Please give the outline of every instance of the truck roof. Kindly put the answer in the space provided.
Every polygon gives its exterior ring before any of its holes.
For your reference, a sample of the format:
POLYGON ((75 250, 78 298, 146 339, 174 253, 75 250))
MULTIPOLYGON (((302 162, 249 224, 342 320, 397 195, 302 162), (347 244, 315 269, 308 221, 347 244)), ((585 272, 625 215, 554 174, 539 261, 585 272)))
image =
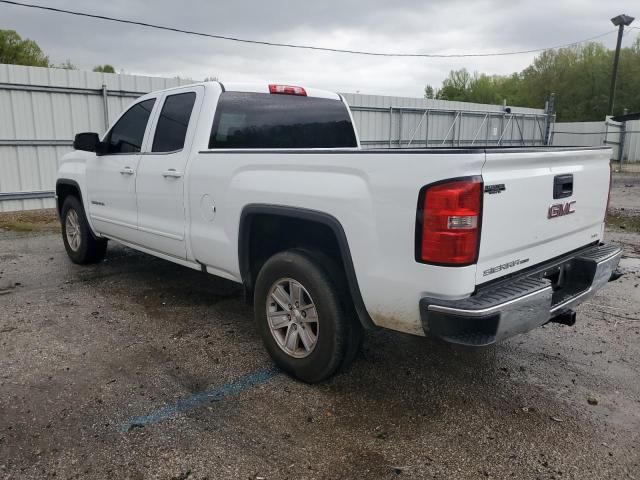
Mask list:
MULTIPOLYGON (((274 84, 262 83, 234 82, 222 82, 220 83, 226 91, 261 93, 270 93, 269 86, 274 84)), ((325 90, 307 87, 299 85, 294 86, 303 88, 307 96, 311 97, 324 98, 338 100, 340 99, 339 94, 325 90)), ((278 84, 275 85, 281 85, 292 86, 289 84, 278 84)))
MULTIPOLYGON (((206 87, 221 85, 225 91, 256 93, 270 93, 269 88, 270 85, 286 86, 294 86, 289 84, 275 83, 241 82, 229 82, 208 81, 204 82, 195 82, 192 84, 179 86, 161 90, 159 91, 170 91, 178 88, 182 88, 197 85, 203 85, 206 87)), ((321 89, 311 88, 295 84, 295 87, 303 88, 307 97, 323 98, 336 100, 340 100, 340 96, 337 93, 321 89)))

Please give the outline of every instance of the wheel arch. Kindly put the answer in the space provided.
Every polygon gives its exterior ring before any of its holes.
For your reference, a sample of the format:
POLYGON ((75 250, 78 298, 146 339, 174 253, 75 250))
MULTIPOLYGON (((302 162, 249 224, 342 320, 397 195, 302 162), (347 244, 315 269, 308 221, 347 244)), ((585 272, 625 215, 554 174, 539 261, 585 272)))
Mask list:
POLYGON ((359 287, 345 231, 338 219, 331 215, 320 211, 305 208, 265 204, 249 204, 243 208, 240 218, 238 241, 238 255, 240 274, 247 294, 253 292, 255 279, 252 273, 251 243, 254 220, 261 216, 302 221, 321 226, 328 229, 336 241, 350 295, 357 315, 363 327, 367 329, 374 329, 375 325, 366 309, 359 287))
POLYGON ((63 204, 65 200, 69 195, 76 195, 84 210, 85 216, 92 234, 97 237, 102 237, 96 231, 89 213, 88 205, 83 197, 82 189, 77 181, 69 178, 59 178, 56 182, 55 194, 56 200, 56 209, 59 217, 61 216, 63 204))
POLYGON ((84 208, 84 201, 82 195, 81 189, 77 181, 71 179, 61 178, 56 181, 56 186, 55 190, 56 198, 56 208, 59 216, 61 213, 63 204, 65 199, 70 195, 76 195, 84 208))

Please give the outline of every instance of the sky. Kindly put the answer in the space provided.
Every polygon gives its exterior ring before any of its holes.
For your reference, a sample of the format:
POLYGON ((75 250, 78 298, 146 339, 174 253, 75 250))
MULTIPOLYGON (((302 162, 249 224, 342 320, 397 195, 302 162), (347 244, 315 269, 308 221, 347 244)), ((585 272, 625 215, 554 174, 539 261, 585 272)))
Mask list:
MULTIPOLYGON (((615 28, 609 20, 623 12, 639 18, 632 26, 640 27, 640 2, 636 0, 510 0, 425 0, 397 1, 382 0, 264 1, 233 0, 224 2, 208 0, 100 0, 23 0, 31 3, 211 33, 251 39, 349 49, 386 52, 443 54, 500 52, 552 47, 611 32, 599 41, 612 49, 615 45, 615 28)), ((61 63, 68 59, 78 68, 90 70, 96 65, 106 63, 132 74, 189 78, 200 81, 206 77, 216 77, 223 81, 250 81, 285 83, 345 92, 422 97, 426 83, 438 87, 450 70, 461 68, 491 74, 509 74, 527 68, 536 54, 474 58, 386 58, 243 44, 18 7, 0 3, 0 29, 11 29, 37 42, 53 63, 61 63)), ((625 36, 623 46, 629 45, 640 29, 634 29, 625 36)))

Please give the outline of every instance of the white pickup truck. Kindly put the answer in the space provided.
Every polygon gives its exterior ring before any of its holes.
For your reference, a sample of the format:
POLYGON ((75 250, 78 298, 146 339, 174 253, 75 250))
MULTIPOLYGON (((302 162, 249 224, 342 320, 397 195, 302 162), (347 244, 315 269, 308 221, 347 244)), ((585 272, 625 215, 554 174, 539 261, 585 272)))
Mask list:
POLYGON ((552 321, 573 325, 574 308, 614 277, 622 250, 602 241, 610 184, 609 149, 593 148, 361 149, 348 104, 336 93, 293 86, 209 82, 152 93, 137 99, 101 139, 96 133, 79 133, 74 140, 75 151, 64 156, 59 169, 56 192, 65 248, 73 263, 85 264, 102 260, 109 239, 143 252, 243 284, 247 300, 253 302, 257 327, 271 356, 281 368, 307 383, 321 381, 355 358, 365 329, 381 327, 418 335, 426 334, 463 345, 485 346, 552 321))

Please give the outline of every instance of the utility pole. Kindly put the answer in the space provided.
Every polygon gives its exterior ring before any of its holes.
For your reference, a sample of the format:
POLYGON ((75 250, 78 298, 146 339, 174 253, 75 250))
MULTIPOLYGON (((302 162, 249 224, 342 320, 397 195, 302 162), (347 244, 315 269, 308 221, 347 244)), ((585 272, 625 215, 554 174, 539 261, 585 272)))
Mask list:
POLYGON ((552 145, 553 135, 553 131, 552 129, 554 120, 555 104, 555 94, 552 92, 545 103, 545 129, 543 141, 543 145, 552 145))
POLYGON ((608 112, 612 117, 614 113, 614 102, 616 83, 618 65, 622 39, 625 26, 629 26, 633 22, 634 18, 625 14, 621 14, 611 19, 611 22, 616 26, 618 26, 618 32, 617 43, 614 58, 610 90, 608 112))

